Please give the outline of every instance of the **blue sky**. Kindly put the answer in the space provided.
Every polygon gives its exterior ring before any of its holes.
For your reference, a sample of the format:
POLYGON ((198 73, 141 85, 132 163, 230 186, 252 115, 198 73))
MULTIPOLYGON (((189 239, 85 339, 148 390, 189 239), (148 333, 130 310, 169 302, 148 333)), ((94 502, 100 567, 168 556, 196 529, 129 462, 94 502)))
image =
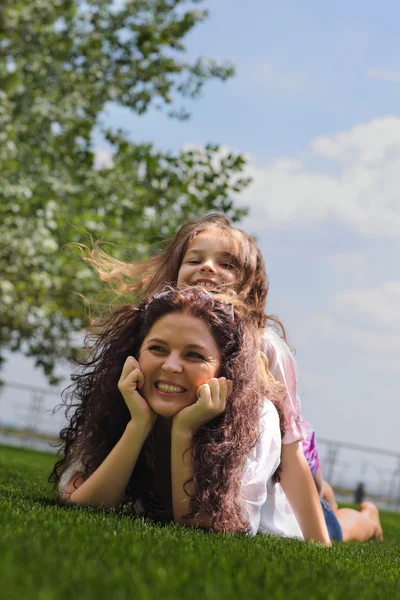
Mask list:
MULTIPOLYGON (((153 111, 141 119, 113 106, 108 108, 106 117, 111 125, 124 127, 134 141, 148 140, 163 148, 177 149, 186 144, 201 145, 212 141, 247 155, 254 183, 236 202, 249 208, 251 214, 241 225, 257 236, 265 259, 271 285, 269 311, 280 316, 297 351, 299 382, 305 416, 314 424, 320 436, 398 450, 400 351, 400 41, 398 34, 400 4, 390 1, 338 1, 328 4, 315 1, 247 2, 221 0, 200 5, 210 8, 210 18, 188 37, 188 54, 230 60, 237 65, 237 77, 224 84, 217 82, 207 85, 200 100, 189 104, 193 119, 181 124, 153 111)), ((6 379, 21 379, 21 371, 30 382, 43 384, 45 380, 24 361, 17 357, 10 361, 4 373, 6 379)))
MULTIPOLYGON (((220 1, 203 3, 210 7, 211 17, 190 36, 189 51, 193 56, 204 55, 222 60, 228 59, 236 64, 238 76, 226 85, 215 83, 206 87, 202 100, 193 105, 192 121, 178 126, 173 122, 166 122, 163 116, 154 113, 150 118, 132 118, 130 128, 135 139, 154 139, 164 146, 176 148, 190 139, 202 144, 214 139, 230 146, 244 148, 268 158, 291 151, 301 151, 310 139, 323 134, 330 134, 381 114, 397 114, 400 97, 400 87, 368 78, 368 70, 395 71, 398 67, 398 45, 396 27, 400 14, 400 7, 393 2, 382 2, 378 8, 374 2, 339 1, 329 8, 319 2, 285 2, 275 3, 252 0, 247 11, 240 2, 220 1)), ((126 111, 115 111, 112 123, 127 126, 126 111)))

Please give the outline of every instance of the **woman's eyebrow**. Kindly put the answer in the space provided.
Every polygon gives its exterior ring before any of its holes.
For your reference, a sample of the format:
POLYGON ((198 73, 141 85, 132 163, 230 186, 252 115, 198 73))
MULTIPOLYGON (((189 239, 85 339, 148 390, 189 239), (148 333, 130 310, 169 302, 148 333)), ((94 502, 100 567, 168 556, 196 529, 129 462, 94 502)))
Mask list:
POLYGON ((164 340, 160 338, 150 338, 147 343, 160 343, 166 345, 168 345, 168 343, 164 340))
MULTIPOLYGON (((193 349, 201 351, 208 354, 211 352, 205 346, 197 344, 187 344, 186 346, 185 344, 185 349, 193 349)), ((166 346, 168 346, 168 342, 160 338, 152 338, 148 340, 147 344, 154 343, 162 344, 166 346)))

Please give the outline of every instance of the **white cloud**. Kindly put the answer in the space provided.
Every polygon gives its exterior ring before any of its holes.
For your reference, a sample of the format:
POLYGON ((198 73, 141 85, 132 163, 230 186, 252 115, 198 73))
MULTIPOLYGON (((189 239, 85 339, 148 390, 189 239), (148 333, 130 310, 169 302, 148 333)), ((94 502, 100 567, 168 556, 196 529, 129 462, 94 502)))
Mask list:
POLYGON ((377 79, 384 80, 396 83, 400 83, 400 71, 381 71, 375 68, 368 68, 368 78, 373 79, 377 79))
POLYGON ((346 131, 312 140, 306 152, 298 156, 283 156, 265 165, 257 164, 254 159, 248 164, 248 174, 253 177, 253 183, 239 198, 239 202, 250 207, 250 214, 245 226, 256 233, 280 226, 291 226, 309 228, 318 223, 334 220, 342 223, 365 236, 376 237, 397 237, 400 233, 400 117, 388 116, 355 126, 346 131))
POLYGON ((268 61, 261 66, 256 72, 256 76, 258 80, 265 82, 274 87, 286 90, 292 90, 297 89, 303 86, 305 82, 305 78, 304 74, 299 74, 291 73, 283 74, 276 71, 271 62, 268 61))
POLYGON ((349 343, 363 352, 371 355, 370 358, 378 354, 379 355, 386 354, 397 366, 396 370, 400 371, 400 342, 399 331, 387 332, 377 332, 373 325, 369 330, 366 325, 357 327, 348 322, 345 322, 337 317, 324 314, 315 314, 304 324, 304 328, 308 333, 313 332, 313 336, 317 331, 319 336, 325 339, 329 338, 336 341, 349 343))
POLYGON ((311 142, 311 149, 315 154, 346 166, 358 163, 366 167, 373 167, 397 157, 400 152, 400 119, 395 116, 388 116, 383 118, 373 120, 368 123, 354 126, 350 130, 338 133, 332 136, 319 137, 311 142))
MULTIPOLYGON (((400 341, 400 281, 391 281, 383 284, 381 287, 372 289, 364 289, 338 293, 336 296, 335 306, 339 314, 351 314, 357 315, 357 319, 361 319, 370 324, 375 328, 381 327, 396 331, 400 341)), ((400 356, 399 358, 399 368, 400 366, 400 356)))
POLYGON ((353 346, 365 360, 368 366, 377 370, 384 370, 400 373, 400 281, 390 281, 377 288, 363 289, 341 292, 336 295, 333 308, 330 314, 313 314, 305 325, 305 329, 314 336, 353 346))

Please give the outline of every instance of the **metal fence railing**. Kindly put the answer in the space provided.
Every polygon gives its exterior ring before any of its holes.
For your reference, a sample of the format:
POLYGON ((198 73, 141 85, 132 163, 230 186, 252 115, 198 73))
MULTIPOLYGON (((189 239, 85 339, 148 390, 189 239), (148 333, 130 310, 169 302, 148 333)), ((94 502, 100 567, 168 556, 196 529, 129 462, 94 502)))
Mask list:
POLYGON ((7 381, 0 389, 0 442, 21 445, 43 449, 51 450, 50 443, 56 439, 61 428, 64 423, 64 418, 62 412, 54 412, 54 408, 61 402, 61 390, 36 386, 15 382, 7 381))
POLYGON ((323 438, 318 438, 318 445, 323 469, 324 479, 330 483, 340 497, 345 500, 352 499, 352 492, 357 484, 363 482, 367 495, 381 507, 400 511, 400 452, 323 438))

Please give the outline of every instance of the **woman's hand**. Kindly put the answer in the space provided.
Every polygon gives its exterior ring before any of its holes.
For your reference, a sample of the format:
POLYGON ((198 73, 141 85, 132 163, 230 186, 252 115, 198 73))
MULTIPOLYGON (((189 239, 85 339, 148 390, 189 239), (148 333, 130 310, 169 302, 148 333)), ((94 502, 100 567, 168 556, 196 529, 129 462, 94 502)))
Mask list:
POLYGON ((134 357, 131 356, 126 359, 118 384, 118 388, 122 395, 129 410, 132 420, 136 423, 141 423, 152 428, 157 416, 143 397, 138 390, 143 386, 145 379, 138 362, 134 357))
POLYGON ((215 418, 225 410, 227 400, 232 391, 232 381, 228 380, 224 377, 211 379, 197 389, 197 401, 192 405, 185 408, 175 415, 173 419, 173 429, 184 433, 195 432, 199 427, 215 418))

